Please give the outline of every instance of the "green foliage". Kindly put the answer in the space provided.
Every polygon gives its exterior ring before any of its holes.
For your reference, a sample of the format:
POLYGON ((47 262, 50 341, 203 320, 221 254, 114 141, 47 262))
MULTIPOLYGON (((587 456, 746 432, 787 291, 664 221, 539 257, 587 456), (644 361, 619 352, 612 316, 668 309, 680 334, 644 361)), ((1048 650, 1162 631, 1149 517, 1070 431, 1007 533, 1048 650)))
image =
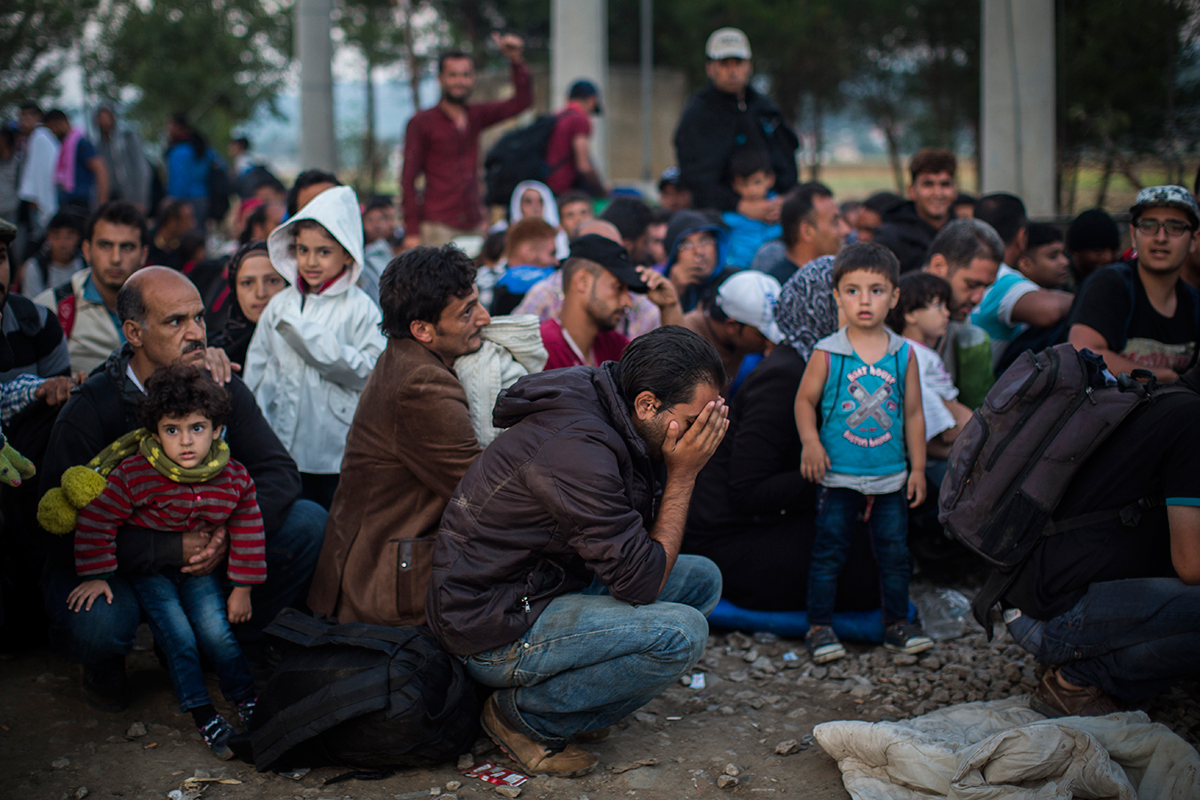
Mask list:
POLYGON ((90 88, 102 97, 117 100, 132 89, 131 117, 141 121, 148 138, 155 138, 171 113, 181 111, 218 146, 223 146, 233 126, 251 117, 261 103, 272 103, 283 81, 291 50, 291 6, 262 0, 172 0, 168 2, 152 2, 147 8, 137 3, 115 3, 97 18, 103 30, 98 47, 87 54, 90 88))
POLYGON ((69 50, 80 40, 84 23, 98 5, 98 0, 5 0, 0 10, 0 112, 7 116, 14 113, 17 105, 24 100, 40 100, 57 92, 59 76, 66 63, 69 50))

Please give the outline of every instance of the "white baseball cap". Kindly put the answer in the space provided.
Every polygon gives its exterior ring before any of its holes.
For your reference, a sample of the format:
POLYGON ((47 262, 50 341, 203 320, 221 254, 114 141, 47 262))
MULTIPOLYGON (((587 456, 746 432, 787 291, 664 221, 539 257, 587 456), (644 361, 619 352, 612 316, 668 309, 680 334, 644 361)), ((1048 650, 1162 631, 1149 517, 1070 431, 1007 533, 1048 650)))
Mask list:
POLYGON ((735 273, 721 284, 715 300, 717 305, 728 318, 755 328, 775 345, 785 339, 774 318, 774 309, 781 290, 781 285, 776 279, 764 273, 752 270, 735 273))
POLYGON ((711 60, 720 60, 730 58, 736 58, 749 60, 751 56, 750 44, 746 35, 742 30, 730 27, 715 30, 707 40, 706 49, 707 58, 711 60))

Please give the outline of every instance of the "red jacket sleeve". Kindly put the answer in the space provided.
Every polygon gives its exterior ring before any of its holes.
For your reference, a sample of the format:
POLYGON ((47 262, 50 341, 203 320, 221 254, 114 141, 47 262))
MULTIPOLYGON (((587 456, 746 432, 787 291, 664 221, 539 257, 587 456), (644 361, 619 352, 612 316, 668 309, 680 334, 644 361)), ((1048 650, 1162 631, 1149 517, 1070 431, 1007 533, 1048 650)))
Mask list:
POLYGON ((511 79, 514 89, 514 95, 507 100, 471 105, 470 109, 480 128, 484 128, 519 114, 532 105, 533 99, 531 79, 527 66, 522 62, 511 63, 511 79))
POLYGON ((403 222, 406 235, 418 234, 421 221, 421 203, 416 188, 416 178, 423 173, 428 149, 428 136, 420 114, 409 120, 406 130, 404 154, 404 161, 401 174, 401 183, 403 222))
POLYGON ((254 483, 243 469, 234 483, 240 494, 238 501, 226 524, 230 539, 230 548, 227 573, 230 580, 237 585, 262 584, 266 579, 265 538, 262 516, 256 501, 256 495, 254 483))
POLYGON ((107 484, 102 494, 78 512, 74 546, 76 571, 79 576, 103 576, 116 572, 117 566, 115 536, 119 526, 133 514, 133 504, 131 494, 125 479, 125 472, 118 466, 110 475, 107 484))

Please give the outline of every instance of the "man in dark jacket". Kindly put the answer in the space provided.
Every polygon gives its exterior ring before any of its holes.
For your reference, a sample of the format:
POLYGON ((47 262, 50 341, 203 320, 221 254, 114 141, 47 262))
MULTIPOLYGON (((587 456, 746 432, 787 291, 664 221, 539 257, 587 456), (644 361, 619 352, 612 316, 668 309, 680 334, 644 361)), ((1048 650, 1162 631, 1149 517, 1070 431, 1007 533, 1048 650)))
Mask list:
MULTIPOLYGON (((59 485, 66 468, 86 463, 117 438, 139 427, 136 415, 145 380, 159 367, 174 363, 206 363, 204 308, 198 292, 186 277, 168 268, 150 267, 139 271, 123 285, 116 304, 127 342, 73 394, 55 422, 39 484, 42 494, 59 485)), ((232 455, 246 467, 253 479, 267 537, 267 580, 255 590, 252 621, 234 627, 242 642, 254 641, 279 611, 304 598, 321 545, 326 519, 324 509, 299 497, 301 483, 295 463, 263 417, 251 392, 238 377, 231 377, 226 385, 233 408, 224 434, 232 455)), ((118 710, 129 702, 123 660, 133 645, 141 615, 136 596, 121 575, 108 579, 114 595, 110 603, 99 602, 78 613, 68 611, 66 597, 79 581, 75 573, 72 535, 56 538, 46 571, 44 590, 52 645, 67 659, 84 664, 84 698, 101 710, 118 710)), ((123 528, 116 542, 123 573, 153 572, 170 566, 191 574, 207 574, 223 565, 228 547, 224 526, 211 531, 182 534, 123 528)))
POLYGON ((692 192, 693 207, 737 212, 747 217, 773 223, 778 221, 782 196, 797 184, 796 149, 800 145, 797 137, 772 101, 748 85, 752 71, 750 44, 744 32, 735 28, 722 28, 710 35, 706 46, 708 86, 692 96, 680 119, 674 138, 681 185, 692 192), (760 200, 743 200, 732 190, 729 166, 734 150, 744 146, 764 150, 769 154, 775 177, 774 190, 779 197, 760 200))
POLYGON ((436 544, 426 612, 429 624, 447 651, 462 657, 472 678, 499 689, 486 703, 481 722, 492 739, 527 772, 570 777, 592 771, 598 757, 575 746, 645 704, 691 668, 701 657, 708 630, 706 617, 720 599, 720 571, 704 557, 678 556, 695 478, 725 434, 727 412, 718 393, 725 374, 715 350, 699 336, 678 326, 667 326, 635 339, 620 361, 527 376, 499 396, 493 419, 504 431, 469 469, 446 508, 436 544))
POLYGON ((908 192, 911 199, 894 208, 884 216, 883 221, 874 234, 874 241, 891 249, 900 262, 902 273, 919 269, 924 264, 926 253, 935 236, 952 218, 953 205, 958 195, 956 180, 956 158, 952 151, 936 148, 921 148, 910 161, 911 184, 908 192))

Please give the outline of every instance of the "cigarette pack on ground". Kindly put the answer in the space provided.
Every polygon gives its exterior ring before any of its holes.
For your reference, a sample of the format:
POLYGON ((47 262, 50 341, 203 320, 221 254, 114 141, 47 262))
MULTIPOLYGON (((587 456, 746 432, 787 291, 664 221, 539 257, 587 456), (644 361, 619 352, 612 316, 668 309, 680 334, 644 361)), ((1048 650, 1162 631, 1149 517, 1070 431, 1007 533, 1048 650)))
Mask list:
POLYGON ((490 762, 483 762, 463 772, 464 776, 477 778, 496 785, 507 786, 519 786, 529 780, 528 776, 513 771, 496 765, 490 762))

